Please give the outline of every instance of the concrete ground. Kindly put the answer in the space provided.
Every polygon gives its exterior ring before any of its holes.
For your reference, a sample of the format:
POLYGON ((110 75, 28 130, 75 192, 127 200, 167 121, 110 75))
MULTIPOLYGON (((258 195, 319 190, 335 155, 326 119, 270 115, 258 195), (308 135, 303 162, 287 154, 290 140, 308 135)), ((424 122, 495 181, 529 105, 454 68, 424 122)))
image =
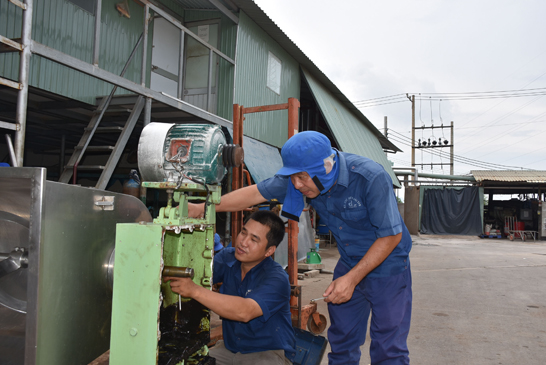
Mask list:
MULTIPOLYGON (((536 364, 546 364, 546 241, 528 242, 499 239, 482 239, 471 236, 413 236, 414 245, 410 255, 413 279, 413 304, 412 325, 408 340, 411 363, 423 365, 454 364, 536 364)), ((323 273, 315 277, 298 281, 303 288, 303 304, 307 304, 311 299, 320 297, 331 281, 332 275, 323 273)), ((325 270, 333 270, 339 256, 335 247, 321 247, 320 253, 325 270)), ((362 354, 360 364, 369 364, 369 335, 361 348, 362 354)), ((328 317, 326 302, 318 301, 318 312, 328 317)), ((327 364, 327 353, 320 364, 327 364)), ((326 336, 327 330, 321 335, 326 336)))

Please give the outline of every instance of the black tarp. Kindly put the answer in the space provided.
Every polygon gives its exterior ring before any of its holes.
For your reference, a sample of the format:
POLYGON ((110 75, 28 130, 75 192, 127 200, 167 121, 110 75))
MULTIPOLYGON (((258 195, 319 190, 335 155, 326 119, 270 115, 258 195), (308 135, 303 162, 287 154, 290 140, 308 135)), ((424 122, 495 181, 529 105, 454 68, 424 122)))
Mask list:
POLYGON ((482 225, 480 205, 480 189, 477 187, 458 188, 458 189, 446 187, 442 189, 426 189, 424 192, 421 222, 421 233, 426 234, 439 234, 443 235, 447 234, 462 235, 478 235, 482 233, 482 225))

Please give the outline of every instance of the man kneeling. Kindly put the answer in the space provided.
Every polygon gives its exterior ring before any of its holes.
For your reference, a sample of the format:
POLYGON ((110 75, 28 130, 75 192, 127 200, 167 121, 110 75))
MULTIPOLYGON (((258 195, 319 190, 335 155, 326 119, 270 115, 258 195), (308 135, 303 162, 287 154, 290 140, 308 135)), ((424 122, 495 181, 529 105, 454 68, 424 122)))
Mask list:
POLYGON ((257 364, 291 364, 295 354, 295 342, 294 331, 291 324, 290 301, 290 286, 288 276, 281 266, 270 257, 284 237, 285 229, 284 222, 271 211, 257 211, 250 216, 236 240, 234 247, 225 248, 214 257, 213 276, 213 283, 222 283, 219 293, 213 292, 194 283, 191 279, 166 277, 165 281, 170 281, 171 289, 181 296, 194 299, 218 314, 223 319, 223 342, 219 341, 210 351, 210 356, 215 357, 218 364, 252 365, 257 364))

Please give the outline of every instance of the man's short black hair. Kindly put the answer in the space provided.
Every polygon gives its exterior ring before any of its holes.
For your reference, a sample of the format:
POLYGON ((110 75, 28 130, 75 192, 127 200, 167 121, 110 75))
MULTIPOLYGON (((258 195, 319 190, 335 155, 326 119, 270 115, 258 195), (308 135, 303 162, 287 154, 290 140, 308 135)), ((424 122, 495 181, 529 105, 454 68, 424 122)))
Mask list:
POLYGON ((251 219, 265 226, 269 227, 269 231, 266 236, 267 240, 267 244, 266 249, 272 246, 278 247, 278 246, 283 239, 285 234, 285 225, 281 218, 280 218, 274 213, 268 210, 258 210, 251 215, 248 219, 251 219))

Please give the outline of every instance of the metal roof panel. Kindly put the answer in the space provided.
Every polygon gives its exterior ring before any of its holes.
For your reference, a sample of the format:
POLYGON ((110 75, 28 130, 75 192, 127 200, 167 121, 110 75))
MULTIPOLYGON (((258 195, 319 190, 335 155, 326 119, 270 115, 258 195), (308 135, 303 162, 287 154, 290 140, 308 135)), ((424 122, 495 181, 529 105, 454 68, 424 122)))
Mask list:
POLYGON ((339 146, 343 151, 363 156, 371 159, 381 164, 391 177, 394 186, 400 187, 399 181, 393 172, 392 167, 385 154, 380 143, 370 128, 354 115, 354 113, 341 103, 339 99, 331 93, 332 92, 313 77, 307 70, 303 69, 303 73, 315 100, 319 107, 329 127, 337 141, 339 146))
POLYGON ((546 183, 546 171, 542 170, 476 170, 472 170, 471 173, 478 182, 485 181, 514 182, 542 183, 546 183))

